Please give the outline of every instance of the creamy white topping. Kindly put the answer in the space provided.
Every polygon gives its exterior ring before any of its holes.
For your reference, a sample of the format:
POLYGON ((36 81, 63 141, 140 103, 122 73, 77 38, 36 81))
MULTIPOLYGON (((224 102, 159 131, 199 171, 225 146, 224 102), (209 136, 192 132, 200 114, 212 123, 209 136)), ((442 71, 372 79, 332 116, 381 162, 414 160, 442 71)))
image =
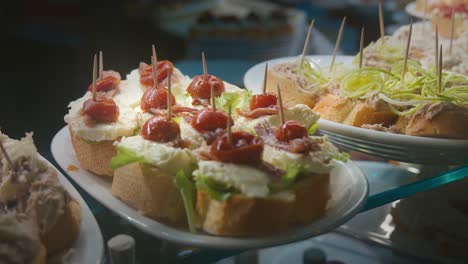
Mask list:
POLYGON ((143 139, 142 136, 133 136, 131 137, 124 137, 120 142, 116 142, 115 146, 124 148, 132 152, 136 155, 145 159, 149 163, 162 171, 172 175, 174 175, 181 169, 188 171, 197 161, 196 155, 189 149, 177 148, 143 139))
POLYGON ((179 127, 180 125, 181 133, 181 137, 186 140, 190 141, 191 145, 190 146, 191 149, 195 149, 200 147, 204 141, 203 137, 198 131, 193 128, 191 124, 187 123, 183 118, 180 118, 179 127))
POLYGON ((137 127, 137 113, 129 107, 123 104, 118 105, 119 109, 119 116, 117 122, 107 123, 101 123, 90 126, 87 121, 87 117, 81 114, 81 110, 84 102, 85 101, 93 96, 89 92, 83 97, 70 103, 69 106, 70 109, 68 114, 64 118, 75 134, 86 140, 96 142, 107 140, 115 140, 120 137, 133 135, 134 132, 137 127))
MULTIPOLYGON (((317 122, 319 118, 319 114, 312 111, 307 105, 302 104, 298 104, 294 106, 285 110, 284 112, 286 120, 294 120, 300 122, 307 128, 308 128, 317 122)), ((276 127, 280 125, 280 119, 279 115, 267 115, 254 119, 250 119, 240 116, 234 121, 235 125, 234 124, 233 130, 242 130, 253 131, 256 126, 265 122, 272 127, 276 127)))
POLYGON ((201 175, 202 177, 206 177, 225 184, 229 187, 233 187, 238 190, 244 195, 250 197, 266 197, 269 193, 268 185, 269 181, 268 175, 264 172, 253 167, 241 165, 217 162, 218 161, 200 161, 198 169, 192 175, 201 175))

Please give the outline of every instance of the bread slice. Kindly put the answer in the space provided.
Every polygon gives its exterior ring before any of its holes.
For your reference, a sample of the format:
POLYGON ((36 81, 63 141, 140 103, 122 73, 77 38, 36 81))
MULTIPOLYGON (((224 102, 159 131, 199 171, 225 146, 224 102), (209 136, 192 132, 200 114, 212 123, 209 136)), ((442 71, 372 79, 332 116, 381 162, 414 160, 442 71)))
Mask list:
POLYGON ((369 104, 364 102, 357 102, 352 111, 348 115, 342 123, 353 126, 360 127, 365 124, 381 124, 386 127, 393 125, 397 117, 396 115, 389 111, 378 111, 373 107, 369 104))
POLYGON ((283 231, 287 229, 289 225, 289 219, 294 207, 294 195, 291 193, 265 198, 252 198, 237 194, 233 195, 223 202, 212 199, 207 193, 199 189, 197 192, 197 210, 201 219, 201 226, 204 231, 211 234, 226 236, 246 236, 265 235, 283 231))
POLYGON ((284 231, 296 224, 305 224, 309 223, 325 214, 327 205, 330 198, 330 190, 329 185, 330 179, 330 175, 313 175, 302 180, 298 183, 289 191, 282 192, 266 198, 253 198, 238 194, 233 195, 223 202, 212 199, 205 191, 199 189, 197 192, 197 210, 201 219, 201 226, 204 231, 211 234, 227 236, 257 236, 273 234, 284 231))
POLYGON ((133 163, 122 167, 114 171, 114 176, 111 190, 112 194, 120 199, 128 205, 136 209, 144 215, 154 219, 164 221, 176 225, 181 225, 186 223, 185 211, 183 201, 179 191, 173 184, 173 176, 162 172, 158 169, 149 165, 138 163, 133 163))
POLYGON ((71 246, 77 238, 80 230, 81 220, 81 209, 79 203, 72 199, 64 208, 64 212, 49 232, 40 238, 47 250, 47 254, 51 255, 62 251, 71 247, 71 246))
POLYGON ((267 83, 266 90, 271 93, 276 94, 278 85, 279 85, 281 92, 283 102, 286 106, 291 107, 297 104, 303 104, 307 105, 312 109, 318 101, 320 97, 317 95, 313 96, 307 94, 300 90, 297 83, 292 80, 287 78, 283 76, 278 72, 273 70, 269 70, 267 83))
POLYGON ((76 156, 79 161, 82 168, 87 170, 95 174, 102 176, 113 176, 113 172, 109 166, 110 161, 117 153, 117 151, 113 144, 115 141, 110 140, 108 141, 103 141, 95 143, 89 143, 85 142, 82 138, 75 134, 69 126, 69 131, 76 156))
POLYGON ((443 107, 443 109, 433 109, 438 106, 436 104, 423 106, 420 110, 412 116, 407 125, 405 130, 406 134, 416 136, 461 139, 468 139, 468 109, 464 107, 443 103, 438 103, 439 107, 443 107), (434 113, 428 113, 432 111, 434 113))
POLYGON ((293 188, 295 195, 295 201, 291 217, 290 218, 290 223, 295 224, 307 224, 323 216, 326 212, 328 202, 331 198, 330 185, 330 174, 322 174, 318 175, 313 175, 306 177, 297 183, 293 188))
POLYGON ((319 112, 321 118, 336 122, 342 123, 353 109, 354 107, 354 102, 351 100, 335 95, 331 94, 327 94, 326 96, 322 97, 322 99, 317 103, 313 109, 314 112, 319 112))

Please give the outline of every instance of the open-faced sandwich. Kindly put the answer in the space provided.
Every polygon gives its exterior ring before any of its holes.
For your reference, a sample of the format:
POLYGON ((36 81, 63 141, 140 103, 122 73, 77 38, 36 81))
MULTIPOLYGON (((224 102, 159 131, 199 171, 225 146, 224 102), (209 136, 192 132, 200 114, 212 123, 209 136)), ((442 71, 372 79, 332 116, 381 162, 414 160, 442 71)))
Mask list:
POLYGON ((46 264, 48 257, 69 249, 78 236, 81 222, 81 210, 79 205, 68 193, 60 183, 55 169, 51 167, 43 160, 39 156, 33 142, 32 133, 19 140, 14 140, 0 132, 0 257, 1 263, 23 263, 46 264))
POLYGON ((128 92, 123 88, 129 88, 130 86, 117 85, 122 82, 115 81, 111 88, 103 89, 100 85, 105 84, 106 79, 102 74, 98 80, 96 77, 96 55, 94 58, 93 81, 91 85, 91 91, 89 91, 81 98, 69 104, 70 111, 65 117, 65 121, 67 122, 75 152, 82 168, 90 171, 98 175, 108 176, 112 176, 113 173, 109 166, 110 159, 116 154, 116 150, 113 144, 122 137, 127 136, 131 136, 137 128, 137 116, 128 103, 128 98, 127 93, 133 94, 133 92, 128 92))

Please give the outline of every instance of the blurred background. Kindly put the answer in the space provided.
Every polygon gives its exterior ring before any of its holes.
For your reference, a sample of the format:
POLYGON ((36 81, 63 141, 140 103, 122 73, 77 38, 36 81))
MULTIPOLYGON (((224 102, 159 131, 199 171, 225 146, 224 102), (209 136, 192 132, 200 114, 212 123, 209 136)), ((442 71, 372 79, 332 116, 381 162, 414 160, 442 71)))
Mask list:
MULTIPOLYGON (((225 0, 132 0, 96 1, 74 0, 29 0, 25 1, 2 1, 0 6, 2 29, 2 70, 0 74, 3 89, 0 98, 0 125, 3 131, 17 138, 26 131, 35 131, 35 137, 41 151, 49 151, 49 144, 53 135, 64 125, 63 117, 67 110, 68 102, 81 96, 91 80, 92 66, 92 55, 100 50, 104 53, 105 68, 118 71, 124 76, 139 65, 140 61, 149 61, 151 44, 155 44, 160 58, 172 60, 185 74, 192 75, 201 72, 199 56, 202 49, 206 53, 209 71, 227 81, 242 86, 242 79, 246 70, 260 61, 277 57, 295 55, 301 52, 307 24, 312 18, 316 21, 309 54, 331 54, 343 15, 348 17, 340 52, 344 54, 354 54, 358 49, 360 28, 366 26, 366 43, 378 38, 378 12, 376 0, 278 0, 271 1, 225 0)), ((386 30, 391 31, 396 26, 408 22, 409 18, 403 11, 406 1, 384 1, 386 30)))

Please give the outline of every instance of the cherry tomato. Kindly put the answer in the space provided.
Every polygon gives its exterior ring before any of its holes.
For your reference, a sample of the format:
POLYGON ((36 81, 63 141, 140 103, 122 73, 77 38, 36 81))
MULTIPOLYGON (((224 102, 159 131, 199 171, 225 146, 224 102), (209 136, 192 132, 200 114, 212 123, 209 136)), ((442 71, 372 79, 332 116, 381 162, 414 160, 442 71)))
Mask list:
POLYGON ((210 152, 212 157, 216 160, 222 162, 239 164, 256 165, 262 163, 262 155, 264 146, 262 140, 246 132, 238 131, 231 134, 232 141, 230 144, 228 141, 228 136, 227 132, 218 137, 213 143, 210 147, 210 152))
MULTIPOLYGON (((112 90, 117 89, 118 86, 121 80, 113 76, 107 76, 106 78, 100 79, 96 81, 96 91, 99 92, 106 92, 112 90)), ((91 91, 92 93, 93 86, 91 83, 88 87, 88 91, 91 91)))
MULTIPOLYGON (((174 68, 173 64, 169 61, 165 60, 161 61, 158 61, 157 67, 158 71, 157 79, 158 83, 160 83, 166 79, 169 74, 170 73, 168 72, 173 73, 174 68)), ((152 69, 152 65, 147 65, 140 74, 140 83, 145 86, 153 87, 154 83, 153 80, 152 69)))
POLYGON ((288 121, 286 122, 276 129, 276 137, 279 141, 288 142, 291 140, 298 138, 302 138, 308 136, 308 132, 306 128, 303 125, 296 121, 288 121))
MULTIPOLYGON (((147 89, 143 95, 141 101, 141 108, 144 112, 145 111, 149 110, 150 108, 161 109, 167 109, 167 101, 168 91, 166 88, 160 87, 156 89, 154 88, 147 89)), ((176 103, 174 95, 172 93, 171 100, 171 105, 175 105, 176 103)))
POLYGON ((99 123, 109 123, 117 121, 119 116, 119 109, 112 98, 103 97, 101 98, 97 98, 94 100, 91 98, 87 100, 83 103, 82 114, 89 116, 93 120, 99 123))
MULTIPOLYGON (((191 124, 193 128, 200 132, 213 131, 220 128, 225 130, 227 127, 227 122, 228 118, 227 114, 221 111, 214 111, 211 109, 204 109, 196 114, 192 120, 191 124)), ((233 121, 231 118, 231 126, 233 125, 233 121)))
POLYGON ((258 108, 266 108, 273 107, 277 105, 277 96, 273 94, 267 93, 263 93, 265 94, 258 94, 253 96, 250 103, 250 110, 254 110, 258 108))
POLYGON ((195 76, 190 84, 187 89, 187 91, 193 98, 198 99, 211 99, 211 84, 213 84, 214 92, 214 96, 217 97, 221 96, 225 89, 223 81, 219 78, 213 75, 207 74, 206 79, 204 75, 199 75, 195 76))
POLYGON ((149 140, 161 143, 169 142, 175 140, 180 134, 180 128, 178 124, 174 120, 161 117, 155 116, 146 121, 143 126, 141 132, 143 138, 149 140))

